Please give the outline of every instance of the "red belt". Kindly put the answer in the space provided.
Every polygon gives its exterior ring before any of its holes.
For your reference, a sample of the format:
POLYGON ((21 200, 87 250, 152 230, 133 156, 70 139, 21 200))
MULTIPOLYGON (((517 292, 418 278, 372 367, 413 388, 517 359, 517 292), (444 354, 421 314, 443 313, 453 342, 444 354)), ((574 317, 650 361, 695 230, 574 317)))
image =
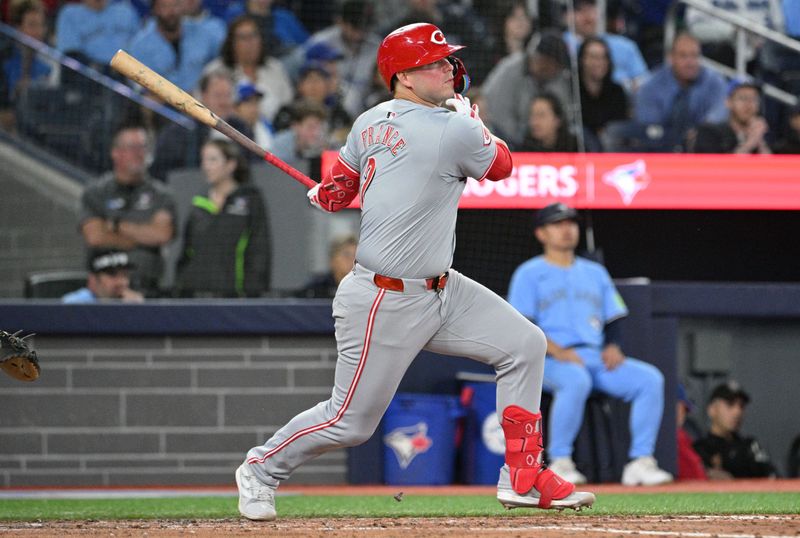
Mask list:
MULTIPOLYGON (((392 291, 404 291, 404 283, 402 279, 381 275, 376 273, 373 278, 374 282, 378 287, 392 291)), ((448 271, 439 276, 425 279, 426 289, 431 290, 441 290, 445 288, 448 277, 448 271)))

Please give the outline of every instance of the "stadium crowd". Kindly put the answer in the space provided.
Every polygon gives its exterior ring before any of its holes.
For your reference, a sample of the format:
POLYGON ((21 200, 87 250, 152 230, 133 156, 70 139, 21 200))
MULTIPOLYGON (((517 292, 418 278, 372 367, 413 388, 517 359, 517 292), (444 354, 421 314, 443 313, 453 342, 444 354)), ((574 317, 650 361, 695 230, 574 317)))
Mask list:
MULTIPOLYGON (((338 2, 290 0, 87 0, 67 2, 50 0, 3 0, 3 20, 13 28, 105 74, 115 76, 107 61, 121 47, 179 86, 200 96, 211 109, 287 161, 306 159, 343 145, 342 135, 361 112, 389 96, 376 74, 375 56, 381 37, 396 27, 413 22, 431 22, 440 26, 449 41, 468 46, 461 52, 472 79, 471 97, 480 101, 483 121, 518 151, 687 151, 796 152, 796 134, 786 105, 765 101, 759 81, 768 81, 795 95, 800 89, 797 73, 799 55, 758 39, 747 40, 748 79, 730 81, 700 63, 701 54, 732 66, 735 59, 731 45, 732 27, 694 9, 678 9, 679 32, 664 58, 663 29, 671 2, 606 2, 606 14, 600 13, 596 0, 575 0, 571 12, 561 0, 407 0, 398 6, 385 1, 345 0, 338 2), (756 91, 755 112, 738 114, 734 104, 741 99, 736 90, 744 81, 756 91), (717 149, 702 142, 728 121, 725 136, 733 137, 717 149), (209 95, 208 77, 228 79, 231 83, 209 95)), ((59 83, 59 65, 8 40, 2 52, 0 108, 5 129, 14 130, 14 114, 25 111, 16 100, 30 86, 59 83)), ((185 136, 151 115, 143 114, 156 154, 149 173, 164 182, 173 168, 198 165, 200 147, 210 133, 202 130, 187 148, 185 136)), ((792 37, 800 36, 796 0, 766 0, 762 2, 712 2, 716 6, 792 37)))

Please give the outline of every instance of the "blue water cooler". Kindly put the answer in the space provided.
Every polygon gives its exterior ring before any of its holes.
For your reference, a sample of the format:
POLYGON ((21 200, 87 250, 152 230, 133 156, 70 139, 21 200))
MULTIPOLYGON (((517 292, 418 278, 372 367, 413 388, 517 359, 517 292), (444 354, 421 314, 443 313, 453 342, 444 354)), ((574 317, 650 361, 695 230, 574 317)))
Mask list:
POLYGON ((387 484, 416 485, 444 485, 453 483, 455 465, 457 421, 464 414, 458 396, 405 393, 398 393, 391 402, 384 417, 382 435, 384 463, 384 479, 387 484))

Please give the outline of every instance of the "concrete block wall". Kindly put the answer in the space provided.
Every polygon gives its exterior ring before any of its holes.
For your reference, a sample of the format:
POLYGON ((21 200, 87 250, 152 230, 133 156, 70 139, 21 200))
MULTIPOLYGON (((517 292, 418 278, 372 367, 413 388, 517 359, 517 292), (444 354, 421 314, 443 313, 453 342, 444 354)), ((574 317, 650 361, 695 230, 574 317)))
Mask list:
MULTIPOLYGON (((330 397, 337 351, 333 336, 233 336, 216 337, 170 336, 117 336, 111 337, 37 336, 33 339, 44 370, 38 381, 26 385, 0 375, 0 487, 58 486, 233 485, 233 473, 248 449, 262 443, 295 414, 330 397)), ((346 475, 346 453, 342 450, 326 454, 301 467, 289 483, 344 483, 346 475)))

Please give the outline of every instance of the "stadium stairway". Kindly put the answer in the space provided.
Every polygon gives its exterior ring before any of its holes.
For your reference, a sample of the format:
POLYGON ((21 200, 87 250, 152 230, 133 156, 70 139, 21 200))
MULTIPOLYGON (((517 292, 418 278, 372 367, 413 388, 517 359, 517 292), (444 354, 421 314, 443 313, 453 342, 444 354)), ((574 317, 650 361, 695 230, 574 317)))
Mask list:
POLYGON ((23 297, 25 276, 31 272, 83 268, 83 247, 81 238, 77 230, 77 224, 81 184, 46 164, 47 160, 33 157, 21 151, 11 143, 0 140, 0 228, 0 276, 0 298, 23 297))

